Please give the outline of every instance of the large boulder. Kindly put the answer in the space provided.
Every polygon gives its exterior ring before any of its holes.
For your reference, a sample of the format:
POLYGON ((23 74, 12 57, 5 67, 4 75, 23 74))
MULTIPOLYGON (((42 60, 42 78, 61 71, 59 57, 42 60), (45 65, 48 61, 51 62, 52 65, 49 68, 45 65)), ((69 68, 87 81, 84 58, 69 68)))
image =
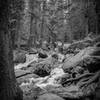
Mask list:
POLYGON ((33 72, 35 74, 41 77, 44 77, 50 75, 51 69, 51 65, 50 64, 46 64, 40 63, 41 64, 37 64, 34 69, 33 72))

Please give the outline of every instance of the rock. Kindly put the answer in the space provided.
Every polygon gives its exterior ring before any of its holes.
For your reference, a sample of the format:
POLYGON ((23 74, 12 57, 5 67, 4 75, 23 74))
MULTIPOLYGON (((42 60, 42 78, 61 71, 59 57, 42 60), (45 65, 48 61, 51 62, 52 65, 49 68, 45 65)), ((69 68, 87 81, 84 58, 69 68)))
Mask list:
POLYGON ((59 53, 62 53, 63 55, 63 48, 64 47, 60 46, 58 48, 59 53))
POLYGON ((52 53, 52 58, 54 58, 56 62, 63 62, 65 57, 63 54, 59 53, 54 53, 53 55, 52 53))
POLYGON ((47 58, 49 56, 45 53, 47 52, 44 52, 41 48, 38 52, 38 57, 41 58, 47 58))
POLYGON ((57 46, 62 46, 62 42, 60 41, 58 41, 56 42, 57 46))
POLYGON ((42 44, 42 49, 47 51, 51 48, 49 48, 49 43, 46 41, 45 40, 42 44))
POLYGON ((24 63, 26 61, 26 57, 25 53, 21 52, 14 52, 14 58, 13 56, 14 60, 13 58, 14 63, 24 63))
POLYGON ((47 58, 48 57, 47 54, 40 53, 38 54, 39 58, 47 58))
POLYGON ((94 39, 93 38, 93 43, 94 45, 99 42, 100 42, 100 35, 98 36, 94 39))
POLYGON ((38 54, 26 54, 26 62, 35 61, 37 62, 38 60, 38 54))
POLYGON ((39 81, 36 85, 41 88, 43 89, 46 88, 46 90, 49 85, 51 89, 52 85, 53 87, 57 87, 61 85, 59 84, 60 80, 60 76, 61 77, 65 74, 62 69, 63 68, 55 68, 51 71, 50 75, 39 79, 39 81))
POLYGON ((27 80, 31 79, 32 78, 39 78, 39 76, 34 74, 28 74, 21 77, 17 78, 16 77, 18 84, 22 84, 21 83, 26 81, 27 80))
POLYGON ((100 70, 100 66, 99 68, 100 64, 100 57, 99 59, 97 58, 91 58, 93 57, 84 59, 84 64, 86 64, 82 66, 86 68, 90 71, 88 72, 95 72, 99 70, 100 70))
POLYGON ((37 100, 65 100, 59 96, 55 95, 56 94, 46 93, 48 94, 44 94, 40 96, 39 97, 37 100))
POLYGON ((59 62, 63 62, 65 58, 65 56, 64 55, 59 53, 58 56, 58 60, 59 62))
POLYGON ((71 44, 69 43, 67 43, 63 45, 63 48, 64 50, 68 48, 71 44))
POLYGON ((36 65, 34 70, 33 73, 41 77, 44 77, 50 75, 51 69, 51 68, 50 64, 40 64, 36 65))
POLYGON ((100 42, 98 42, 94 45, 97 47, 100 47, 100 42))
POLYGON ((53 58, 58 59, 58 55, 57 54, 53 54, 52 56, 53 58))
POLYGON ((27 53, 32 54, 37 54, 37 50, 33 48, 29 48, 31 49, 27 51, 29 52, 27 53))

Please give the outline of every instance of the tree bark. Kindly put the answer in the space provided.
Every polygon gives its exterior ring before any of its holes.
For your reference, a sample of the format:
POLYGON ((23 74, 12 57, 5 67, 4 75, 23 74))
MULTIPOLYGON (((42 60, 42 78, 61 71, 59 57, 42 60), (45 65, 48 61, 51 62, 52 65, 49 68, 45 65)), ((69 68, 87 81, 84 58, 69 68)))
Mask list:
POLYGON ((33 37, 34 39, 33 28, 33 16, 31 14, 30 23, 30 34, 27 45, 28 45, 28 49, 32 47, 33 37))
POLYGON ((34 0, 30 0, 29 3, 30 8, 29 6, 30 14, 30 34, 27 45, 28 45, 28 49, 30 49, 33 45, 35 48, 36 42, 36 26, 35 28, 36 24, 36 20, 34 12, 34 5, 35 1, 34 0), (34 23, 34 21, 35 21, 35 22, 34 23))
POLYGON ((97 25, 98 29, 97 27, 98 31, 98 35, 100 31, 100 2, 97 0, 95 0, 96 4, 96 9, 95 7, 97 16, 98 20, 97 18, 98 23, 97 25))
POLYGON ((22 100, 22 92, 18 86, 17 84, 15 75, 14 70, 13 60, 12 49, 11 37, 11 33, 9 31, 9 27, 8 29, 9 23, 9 17, 10 9, 9 11, 10 0, 0 0, 0 99, 5 100, 22 100))

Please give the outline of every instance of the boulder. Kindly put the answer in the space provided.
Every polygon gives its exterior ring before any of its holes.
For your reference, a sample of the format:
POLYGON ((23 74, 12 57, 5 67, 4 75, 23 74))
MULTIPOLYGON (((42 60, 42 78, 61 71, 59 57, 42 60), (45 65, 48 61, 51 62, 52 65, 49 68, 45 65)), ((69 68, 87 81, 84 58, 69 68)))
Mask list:
POLYGON ((47 58, 48 56, 45 51, 44 51, 41 49, 39 49, 38 52, 38 57, 41 58, 47 58))
POLYGON ((39 58, 47 58, 48 57, 47 54, 39 52, 38 55, 39 58))
POLYGON ((34 69, 33 72, 35 74, 41 77, 44 77, 50 75, 51 69, 51 68, 50 64, 45 64, 39 63, 41 64, 37 64, 34 69))

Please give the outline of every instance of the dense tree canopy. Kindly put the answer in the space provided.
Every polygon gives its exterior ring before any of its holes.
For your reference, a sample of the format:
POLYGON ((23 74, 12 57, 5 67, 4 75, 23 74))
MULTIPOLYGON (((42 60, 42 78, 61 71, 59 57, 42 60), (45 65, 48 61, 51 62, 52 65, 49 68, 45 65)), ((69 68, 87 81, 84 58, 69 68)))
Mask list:
POLYGON ((59 40, 63 42, 66 41, 66 42, 70 42, 73 40, 78 40, 83 38, 92 31, 94 34, 98 34, 98 16, 96 10, 96 1, 92 0, 51 0, 27 0, 23 1, 23 0, 18 1, 14 0, 12 4, 11 5, 12 10, 11 21, 11 27, 15 27, 12 29, 11 28, 13 35, 11 35, 15 38, 13 38, 15 41, 15 45, 22 45, 26 44, 32 46, 36 46, 37 43, 40 43, 44 41, 45 40, 49 42, 51 41, 52 42, 59 41, 59 40), (14 20, 15 19, 17 20, 14 20))

